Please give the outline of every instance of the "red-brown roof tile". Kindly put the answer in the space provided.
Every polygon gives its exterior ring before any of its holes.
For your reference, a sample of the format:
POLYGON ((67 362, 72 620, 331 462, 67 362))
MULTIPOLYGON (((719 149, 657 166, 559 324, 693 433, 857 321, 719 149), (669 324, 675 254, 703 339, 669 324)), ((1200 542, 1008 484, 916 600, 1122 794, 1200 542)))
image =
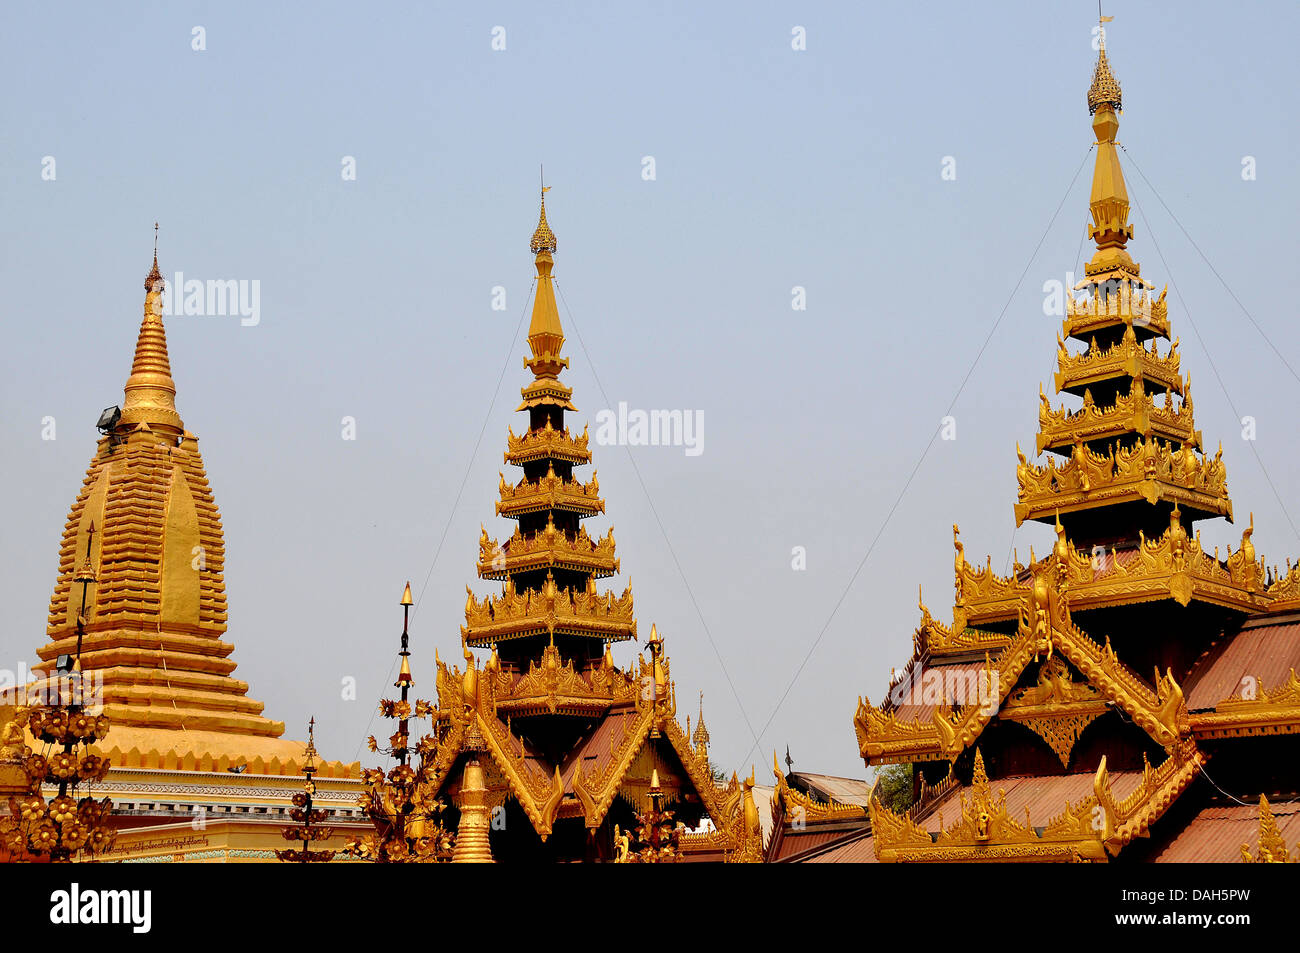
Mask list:
MULTIPOLYGON (((1241 858, 1241 845, 1247 845, 1252 854, 1257 852, 1259 828, 1259 811, 1257 805, 1210 806, 1199 812, 1183 830, 1154 858, 1156 862, 1239 862, 1241 858)), ((1280 832, 1294 856, 1300 835, 1300 799, 1270 805, 1280 832)))
POLYGON ((1256 687, 1268 690, 1284 682, 1293 667, 1300 672, 1300 619, 1287 615, 1286 621, 1249 623, 1234 635, 1228 637, 1223 645, 1210 652, 1193 671, 1184 687, 1189 711, 1213 709, 1221 700, 1240 694, 1247 678, 1257 679, 1256 687))

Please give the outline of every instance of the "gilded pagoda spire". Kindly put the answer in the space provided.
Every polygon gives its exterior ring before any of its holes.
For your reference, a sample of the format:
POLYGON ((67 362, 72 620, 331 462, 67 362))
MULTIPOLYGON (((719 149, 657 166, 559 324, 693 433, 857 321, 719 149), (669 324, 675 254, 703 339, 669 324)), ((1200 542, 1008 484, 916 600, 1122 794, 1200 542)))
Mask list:
POLYGON ((565 338, 556 303, 552 272, 557 242, 547 220, 544 195, 551 187, 543 186, 541 190, 541 204, 538 224, 531 238, 530 248, 536 258, 537 282, 528 336, 532 356, 524 359, 525 366, 534 373, 536 380, 523 390, 524 401, 519 410, 550 404, 569 410, 577 410, 570 401, 571 389, 559 383, 558 376, 568 365, 568 359, 560 356, 565 338))
POLYGON ((142 423, 179 434, 185 429, 175 406, 176 387, 171 375, 165 330, 162 319, 162 295, 166 285, 158 267, 156 241, 152 267, 145 280, 146 294, 143 317, 137 340, 130 376, 125 384, 121 423, 133 426, 142 423))
POLYGON ((1087 98, 1097 149, 1090 200, 1093 223, 1088 230, 1098 249, 1084 269, 1089 283, 1121 278, 1127 278, 1139 283, 1140 266, 1130 258, 1125 246, 1133 236, 1133 229, 1128 220, 1130 205, 1115 139, 1119 125, 1118 115, 1122 109, 1121 87, 1111 71, 1105 48, 1105 22, 1111 18, 1102 18, 1099 54, 1087 98))

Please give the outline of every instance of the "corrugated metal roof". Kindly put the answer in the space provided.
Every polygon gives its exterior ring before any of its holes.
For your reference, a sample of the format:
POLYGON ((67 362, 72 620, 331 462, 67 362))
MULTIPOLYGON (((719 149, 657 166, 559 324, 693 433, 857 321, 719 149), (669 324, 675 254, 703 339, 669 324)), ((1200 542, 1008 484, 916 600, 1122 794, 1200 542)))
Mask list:
MULTIPOLYGON (((1008 777, 991 781, 990 786, 996 798, 999 791, 1005 791, 1008 814, 1015 821, 1023 823, 1027 806, 1032 825, 1040 828, 1059 815, 1066 808, 1066 802, 1076 805, 1093 793, 1093 773, 1077 773, 1058 776, 1008 777)), ((942 798, 921 823, 928 831, 936 832, 955 823, 959 814, 959 795, 966 792, 969 797, 969 787, 957 787, 942 798)), ((1109 774, 1116 798, 1124 799, 1140 784, 1141 771, 1116 771, 1109 774)))
POLYGON ((821 801, 831 800, 839 804, 854 805, 864 807, 868 805, 871 784, 865 780, 800 772, 793 772, 792 776, 801 781, 821 801))
POLYGON ((809 858, 806 862, 811 863, 878 863, 874 850, 872 836, 858 838, 809 858))
MULTIPOLYGON (((1253 805, 1234 805, 1204 808, 1154 859, 1158 862, 1240 862, 1241 846, 1246 843, 1253 856, 1257 851, 1259 824, 1258 806, 1253 805)), ((1294 857, 1297 842, 1300 838, 1300 801, 1285 801, 1270 805, 1280 831, 1294 857)))
POLYGON ((1283 683, 1292 668, 1300 669, 1300 622, 1287 622, 1243 627, 1220 649, 1208 655, 1190 676, 1184 689, 1190 711, 1211 709, 1230 696, 1240 694, 1247 677, 1258 679, 1257 687, 1267 690, 1283 683))
POLYGON ((809 850, 835 843, 842 840, 847 836, 855 836, 854 832, 848 834, 843 830, 820 831, 811 828, 804 831, 795 831, 787 829, 781 838, 779 854, 774 860, 781 860, 809 850))
POLYGON ((920 667, 910 686, 900 685, 891 690, 890 697, 900 697, 900 702, 893 707, 894 714, 902 721, 918 720, 929 724, 936 708, 941 704, 947 709, 954 701, 963 706, 978 700, 979 675, 984 669, 984 659, 963 662, 920 667))
MULTIPOLYGON (((597 725, 590 736, 584 739, 566 755, 561 765, 561 775, 567 792, 572 792, 572 779, 578 764, 582 763, 584 776, 589 779, 603 772, 623 740, 625 733, 635 726, 638 715, 634 705, 623 705, 612 709, 597 725)), ((539 762, 539 769, 554 771, 549 766, 539 762)))

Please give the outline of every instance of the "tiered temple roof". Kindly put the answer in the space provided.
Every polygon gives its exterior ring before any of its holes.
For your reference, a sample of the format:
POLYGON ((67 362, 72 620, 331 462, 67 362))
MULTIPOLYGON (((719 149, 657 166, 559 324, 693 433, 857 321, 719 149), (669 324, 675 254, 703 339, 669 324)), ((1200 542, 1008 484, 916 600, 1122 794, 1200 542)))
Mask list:
POLYGON ((971 566, 955 526, 955 596, 952 625, 941 624, 923 607, 910 662, 892 680, 882 705, 860 700, 854 720, 861 754, 868 765, 911 764, 915 804, 903 815, 871 800, 872 854, 885 861, 1005 860, 1238 859, 1238 849, 1224 850, 1246 819, 1223 792, 1251 804, 1265 794, 1279 804, 1276 814, 1260 809, 1260 844, 1277 842, 1277 824, 1289 825, 1299 793, 1292 769, 1300 736, 1300 566, 1269 570, 1255 552, 1253 516, 1236 550, 1206 552, 1194 522, 1232 515, 1222 449, 1208 456, 1193 420, 1190 392, 1171 332, 1165 293, 1155 296, 1126 248, 1134 233, 1116 139, 1121 98, 1103 44, 1087 99, 1098 150, 1090 200, 1096 249, 1068 305, 1057 352, 1056 390, 1080 402, 1055 409, 1041 390, 1037 452, 1050 454, 1042 465, 1018 451, 1016 519, 1049 522, 1058 535, 1050 552, 999 576, 991 565, 971 566), (1203 772, 1212 761, 1217 787, 1203 772))
POLYGON ((480 598, 468 590, 461 636, 465 670, 437 660, 436 748, 425 759, 435 767, 434 792, 447 794, 457 817, 469 792, 465 772, 482 768, 488 808, 505 814, 506 824, 493 824, 489 845, 495 860, 611 860, 618 855, 616 840, 658 796, 688 825, 707 824, 681 837, 684 860, 760 860, 763 841, 752 796, 753 778, 720 786, 714 779, 703 722, 692 739, 676 720, 676 694, 662 640, 653 626, 643 655, 626 669, 614 664, 613 645, 639 638, 630 584, 620 595, 598 589, 596 580, 620 572, 612 527, 602 537, 589 534, 580 521, 606 511, 596 477, 582 483, 573 470, 591 462, 587 431, 575 438, 565 424, 565 412, 575 411, 571 389, 558 379, 568 364, 552 276, 557 241, 547 221, 544 191, 539 222, 530 244, 538 274, 524 366, 533 373, 518 410, 528 414, 528 430, 509 434, 505 462, 524 471, 516 484, 501 476, 496 514, 517 521, 515 532, 500 542, 481 531, 477 567, 479 578, 503 582, 500 593, 480 598), (473 649, 491 650, 481 664, 473 649))

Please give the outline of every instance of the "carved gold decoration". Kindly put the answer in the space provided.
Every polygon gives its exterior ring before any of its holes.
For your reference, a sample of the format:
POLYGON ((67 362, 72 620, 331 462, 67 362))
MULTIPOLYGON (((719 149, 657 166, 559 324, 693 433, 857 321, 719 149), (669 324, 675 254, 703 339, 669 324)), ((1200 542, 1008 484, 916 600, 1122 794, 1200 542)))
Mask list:
POLYGON ((1121 340, 1106 348, 1098 348, 1094 341, 1082 354, 1072 355, 1066 350, 1064 342, 1058 337, 1058 371, 1055 378, 1057 392, 1081 388, 1120 376, 1149 381, 1164 389, 1182 396, 1183 380, 1180 374, 1180 357, 1177 351, 1178 341, 1174 341, 1167 353, 1160 355, 1157 344, 1158 338, 1152 339, 1150 348, 1137 339, 1131 315, 1124 315, 1125 330, 1121 340))
POLYGON ((1104 754, 1094 778, 1094 796, 1102 812, 1103 836, 1108 852, 1116 854, 1135 837, 1147 835, 1151 825, 1161 817, 1199 772, 1206 759, 1190 735, 1170 749, 1170 756, 1155 770, 1144 757, 1143 777, 1138 787, 1121 801, 1113 795, 1104 754))
POLYGON ((511 429, 508 434, 508 447, 504 456, 504 463, 520 465, 539 459, 562 461, 576 465, 589 463, 591 459, 588 430, 585 426, 581 437, 573 437, 566 426, 562 431, 551 427, 548 420, 545 427, 516 436, 511 429))
MULTIPOLYGON (((1198 537, 1189 537, 1175 509, 1168 529, 1157 539, 1149 540, 1139 531, 1137 548, 1097 553, 1079 550, 1058 530, 1059 541, 1065 548, 1064 564, 1072 608, 1083 609, 1171 598, 1185 606, 1193 599, 1238 610, 1257 611, 1268 607, 1271 593, 1263 591, 1264 562, 1256 558, 1251 540, 1254 519, 1243 533, 1241 547, 1235 552, 1229 550, 1226 560, 1203 551, 1198 537)), ((1045 561, 1031 561, 1030 566, 1007 578, 999 577, 988 567, 976 569, 961 559, 957 569, 957 584, 962 595, 962 609, 970 620, 985 623, 1013 618, 1035 572, 1041 569, 1045 561)))
POLYGON ((495 504, 496 515, 516 518, 533 512, 548 511, 564 511, 576 513, 584 517, 604 512, 605 505, 599 494, 599 482, 594 471, 591 481, 585 484, 557 476, 552 463, 546 475, 535 481, 523 480, 512 487, 501 473, 499 487, 500 501, 495 504))
MULTIPOLYGON (((1261 793, 1259 805, 1259 830, 1256 855, 1252 856, 1249 843, 1241 845, 1242 860, 1247 863, 1298 863, 1300 859, 1292 858, 1286 842, 1282 836, 1266 796, 1261 793)), ((1300 853, 1299 846, 1296 853, 1300 853)))
MULTIPOLYGON (((1144 289, 1142 283, 1123 278, 1116 282, 1115 293, 1107 295, 1094 294, 1076 297, 1072 293, 1066 295, 1066 316, 1061 329, 1064 337, 1088 341, 1098 332, 1122 323, 1133 325, 1136 333, 1149 333, 1168 339, 1171 334, 1167 308, 1167 287, 1154 301, 1149 289, 1144 289)), ((1091 284, 1090 280, 1081 284, 1091 284)))
POLYGON ((1049 449, 1072 448, 1076 442, 1092 443, 1105 440, 1111 440, 1133 433, 1146 437, 1155 437, 1174 444, 1185 444, 1197 449, 1201 448, 1202 435, 1195 428, 1190 390, 1186 390, 1182 404, 1175 406, 1171 391, 1166 393, 1163 403, 1158 404, 1154 396, 1147 393, 1140 380, 1134 379, 1129 393, 1118 395, 1113 405, 1103 407, 1095 402, 1090 391, 1085 392, 1082 408, 1073 412, 1064 407, 1054 410, 1045 394, 1040 391, 1039 428, 1037 439, 1037 453, 1049 449))
POLYGON ((1059 467, 1051 457, 1043 467, 1028 463, 1018 447, 1017 477, 1019 489, 1015 513, 1018 526, 1027 519, 1045 520, 1054 518, 1057 513, 1115 503, 1142 499, 1152 503, 1165 500, 1231 519, 1232 510, 1226 487, 1226 469, 1222 462, 1222 449, 1212 458, 1201 459, 1190 447, 1180 450, 1165 442, 1149 437, 1131 447, 1116 446, 1103 455, 1076 443, 1068 461, 1059 467))
POLYGON ((1272 689, 1265 689, 1258 678, 1252 678, 1249 688, 1218 702, 1213 711, 1196 713, 1190 717, 1192 728, 1198 738, 1217 738, 1300 733, 1300 681, 1293 667, 1286 678, 1272 689))
POLYGON ((840 804, 832 800, 824 802, 789 786, 786 776, 780 769, 775 750, 773 756, 773 770, 776 781, 776 788, 771 807, 773 816, 782 816, 790 823, 797 825, 824 821, 863 820, 868 816, 867 808, 855 805, 840 804))
MULTIPOLYGON (((1052 710, 1072 717, 1086 714, 1101 715, 1107 702, 1118 705, 1132 720, 1163 746, 1169 747, 1190 730, 1183 693, 1170 672, 1158 677, 1154 690, 1120 661, 1109 647, 1097 644, 1070 620, 1066 588, 1059 592, 1049 580, 1065 581, 1060 556, 1055 553, 1035 568, 1032 595, 1021 598, 1018 634, 993 662, 988 657, 974 687, 977 698, 952 708, 936 707, 929 722, 901 719, 894 713, 892 698, 879 709, 860 699, 854 721, 861 755, 868 764, 930 760, 940 757, 952 760, 972 744, 1003 707, 1029 662, 1043 655, 1049 663, 1054 652, 1059 652, 1091 685, 1062 709, 1052 710), (1088 704, 1080 708, 1074 704, 1086 700, 1088 704)), ((1024 718, 1038 718, 1049 714, 1024 703, 1037 695, 1022 690, 1019 715, 1024 718)), ((1008 718, 1016 717, 1017 704, 1012 704, 1008 718)))
POLYGON ((610 592, 599 594, 592 578, 585 590, 559 589, 549 573, 541 590, 526 590, 521 594, 515 588, 513 579, 508 580, 502 595, 485 597, 481 602, 467 586, 466 616, 467 624, 460 629, 468 644, 478 647, 509 639, 562 632, 616 641, 636 638, 636 626, 630 586, 617 598, 610 592))
POLYGON ((619 571, 619 561, 615 556, 615 544, 612 526, 603 538, 594 541, 581 527, 576 534, 570 535, 556 528, 549 517, 546 526, 537 532, 526 536, 518 530, 503 544, 489 538, 485 530, 481 532, 478 574, 483 579, 504 579, 515 573, 540 569, 565 569, 589 573, 596 578, 611 576, 619 571))
POLYGON ((1069 804, 1038 833, 1027 813, 1023 824, 1009 815, 1003 790, 994 797, 981 754, 977 748, 971 787, 959 794, 959 816, 951 826, 945 828, 940 814, 938 834, 932 835, 909 816, 894 813, 874 797, 870 803, 874 850, 880 862, 1065 861, 1104 861, 1107 856, 1092 822, 1092 813, 1087 803, 1073 807, 1069 804))

